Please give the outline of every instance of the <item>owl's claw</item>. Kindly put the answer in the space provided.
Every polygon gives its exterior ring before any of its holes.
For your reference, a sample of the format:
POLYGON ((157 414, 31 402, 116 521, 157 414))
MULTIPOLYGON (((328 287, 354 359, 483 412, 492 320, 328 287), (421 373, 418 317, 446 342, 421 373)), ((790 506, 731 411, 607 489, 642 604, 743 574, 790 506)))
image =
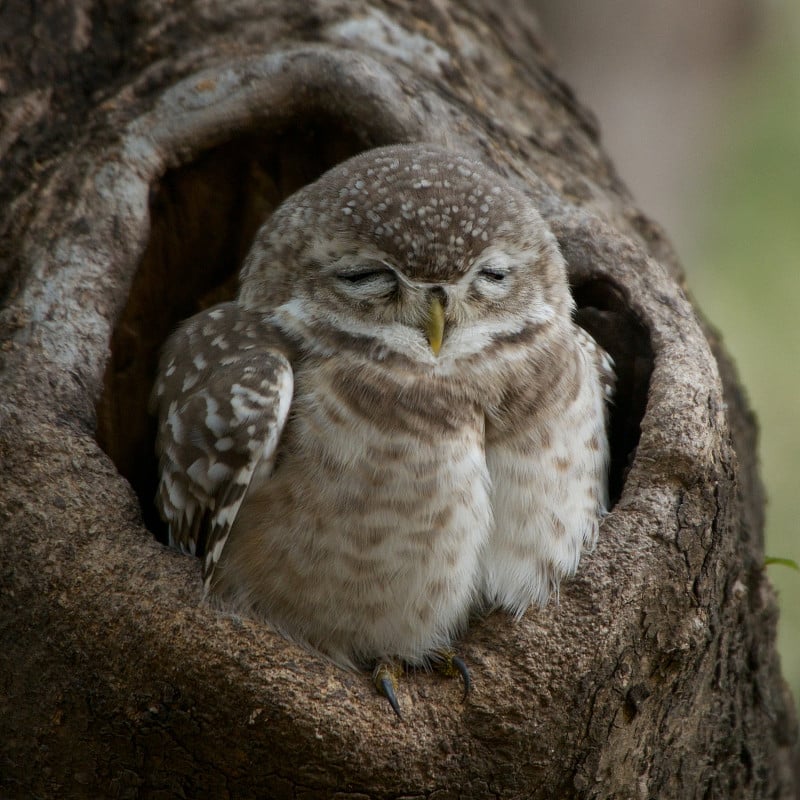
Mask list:
MULTIPOLYGON (((396 663, 380 662, 376 667, 373 673, 373 682, 378 692, 386 698, 399 719, 403 720, 397 696, 398 682, 404 668, 396 663)), ((465 702, 471 689, 472 684, 470 672, 464 660, 448 647, 435 652, 431 658, 436 669, 447 677, 460 677, 463 684, 463 691, 462 702, 465 702)))
POLYGON ((379 693, 386 697, 393 710, 399 719, 403 720, 396 694, 400 669, 397 665, 385 663, 380 663, 375 669, 373 675, 373 681, 375 686, 379 693))
POLYGON ((470 672, 464 660, 453 651, 449 649, 442 649, 436 654, 435 663, 440 672, 449 677, 461 677, 464 689, 462 698, 462 702, 466 701, 472 685, 470 672))
POLYGON ((454 654, 451 661, 452 666, 458 671, 462 679, 464 689, 462 699, 462 703, 465 702, 469 694, 471 687, 471 676, 468 667, 461 657, 454 654))

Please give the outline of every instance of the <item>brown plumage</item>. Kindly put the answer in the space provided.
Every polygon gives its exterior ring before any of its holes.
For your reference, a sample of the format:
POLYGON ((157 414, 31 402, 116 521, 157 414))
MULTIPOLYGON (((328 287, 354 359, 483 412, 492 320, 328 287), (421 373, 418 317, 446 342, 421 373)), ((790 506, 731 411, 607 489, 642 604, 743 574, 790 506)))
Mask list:
POLYGON ((160 419, 161 508, 175 544, 193 552, 204 536, 207 584, 220 602, 264 619, 286 634, 348 666, 391 658, 417 664, 448 645, 475 607, 498 605, 519 616, 530 604, 543 604, 565 576, 575 572, 583 548, 594 544, 606 501, 606 401, 614 380, 609 359, 572 318, 573 304, 556 241, 528 198, 476 161, 427 145, 402 145, 370 151, 338 166, 285 201, 262 227, 244 264, 238 300, 202 313, 182 326, 166 344, 154 395, 160 419))

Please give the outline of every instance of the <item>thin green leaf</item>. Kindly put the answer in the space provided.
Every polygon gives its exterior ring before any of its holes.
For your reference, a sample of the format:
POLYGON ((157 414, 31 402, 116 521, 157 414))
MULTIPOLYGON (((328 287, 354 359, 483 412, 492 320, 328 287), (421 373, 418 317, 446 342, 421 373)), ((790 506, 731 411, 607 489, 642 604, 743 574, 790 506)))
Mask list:
POLYGON ((788 567, 796 571, 800 572, 800 565, 795 560, 788 558, 766 557, 764 562, 766 567, 772 564, 777 564, 788 567))

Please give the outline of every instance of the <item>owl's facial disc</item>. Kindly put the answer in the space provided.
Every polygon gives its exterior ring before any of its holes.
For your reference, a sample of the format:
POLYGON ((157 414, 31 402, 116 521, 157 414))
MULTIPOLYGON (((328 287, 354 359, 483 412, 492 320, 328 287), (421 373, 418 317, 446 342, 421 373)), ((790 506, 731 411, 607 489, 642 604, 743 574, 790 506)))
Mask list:
POLYGON ((525 324, 528 313, 538 305, 531 293, 535 282, 525 280, 527 269, 523 261, 496 247, 487 248, 468 264, 454 264, 449 281, 432 281, 430 275, 407 264, 398 264, 392 256, 364 242, 345 242, 336 248, 340 254, 320 269, 308 284, 314 300, 329 319, 336 319, 337 326, 379 339, 387 346, 428 363, 431 356, 439 363, 473 355, 488 345, 494 337, 515 332, 525 324))

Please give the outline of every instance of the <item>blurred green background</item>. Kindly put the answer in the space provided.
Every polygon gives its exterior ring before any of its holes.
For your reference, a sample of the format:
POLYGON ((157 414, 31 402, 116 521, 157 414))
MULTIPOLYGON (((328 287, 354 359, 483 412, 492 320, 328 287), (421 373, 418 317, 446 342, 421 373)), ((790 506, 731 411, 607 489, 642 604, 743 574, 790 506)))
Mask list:
MULTIPOLYGON (((800 4, 795 0, 707 0, 699 5, 686 0, 608 0, 596 5, 575 0, 538 0, 544 40, 552 45, 559 70, 575 88, 579 98, 599 116, 604 144, 642 209, 665 227, 683 262, 691 291, 708 319, 721 331, 760 422, 762 474, 768 491, 766 555, 800 561, 800 4)), ((779 645, 784 673, 798 701, 800 697, 800 573, 777 564, 766 567, 780 602, 779 645)))
MULTIPOLYGON (((704 312, 722 332, 728 349, 733 354, 760 423, 762 471, 768 493, 766 555, 800 561, 800 3, 770 4, 764 31, 728 93, 721 118, 719 149, 710 164, 703 200, 699 207, 701 229, 682 255, 692 289, 704 312)), ((800 573, 778 564, 767 567, 769 576, 780 597, 779 645, 785 676, 792 687, 796 701, 800 698, 800 573)))

